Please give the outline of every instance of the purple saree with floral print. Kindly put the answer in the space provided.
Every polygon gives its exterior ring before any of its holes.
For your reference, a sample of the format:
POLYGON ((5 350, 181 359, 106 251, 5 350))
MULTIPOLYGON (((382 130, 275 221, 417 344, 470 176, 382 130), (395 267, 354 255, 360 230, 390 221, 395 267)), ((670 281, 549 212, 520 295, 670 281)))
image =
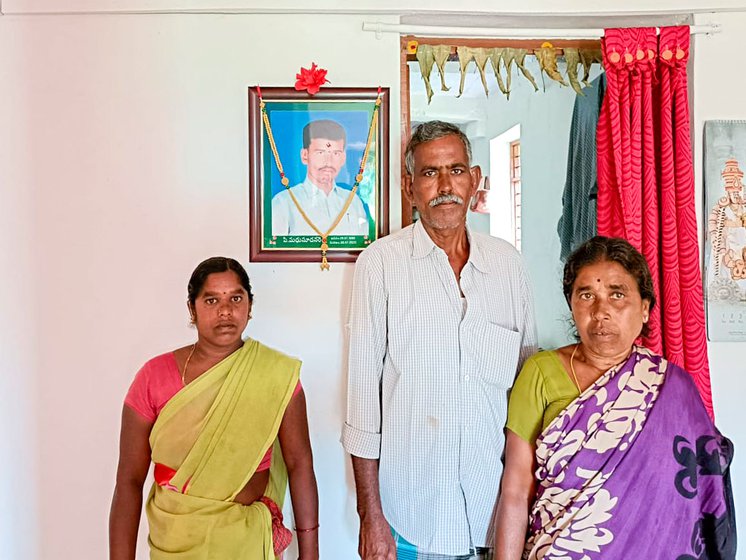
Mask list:
POLYGON ((636 347, 624 363, 606 372, 563 411, 544 431, 537 440, 537 495, 529 518, 529 535, 523 559, 579 560, 664 559, 668 560, 735 559, 736 537, 729 468, 733 453, 731 442, 717 431, 703 405, 691 378, 684 370, 643 348, 636 347))

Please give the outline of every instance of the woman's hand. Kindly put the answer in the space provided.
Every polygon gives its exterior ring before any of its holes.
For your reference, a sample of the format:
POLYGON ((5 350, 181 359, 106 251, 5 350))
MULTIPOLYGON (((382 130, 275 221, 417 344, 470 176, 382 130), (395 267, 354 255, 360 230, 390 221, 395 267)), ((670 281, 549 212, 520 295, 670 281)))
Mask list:
POLYGON ((319 556, 318 535, 318 499, 317 486, 313 468, 313 460, 308 429, 305 395, 302 390, 292 398, 285 412, 278 434, 284 460, 286 464, 288 473, 290 492, 296 527, 301 530, 296 532, 300 560, 317 560, 319 556))
POLYGON ((529 509, 534 500, 536 483, 533 474, 535 470, 535 447, 507 428, 505 464, 496 519, 495 560, 520 560, 525 546, 528 521, 529 509))
POLYGON ((123 408, 120 438, 120 451, 115 490, 111 507, 109 523, 109 560, 135 560, 137 536, 142 506, 142 497, 143 485, 149 469, 151 460, 151 451, 149 443, 150 432, 153 424, 126 405, 123 408))

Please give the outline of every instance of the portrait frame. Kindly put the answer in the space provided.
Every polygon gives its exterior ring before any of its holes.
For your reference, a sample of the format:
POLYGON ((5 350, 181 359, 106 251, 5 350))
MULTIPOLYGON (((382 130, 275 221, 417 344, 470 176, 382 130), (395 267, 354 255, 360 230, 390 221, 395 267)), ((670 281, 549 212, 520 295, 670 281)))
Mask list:
MULTIPOLYGON (((344 130, 345 161, 333 177, 334 186, 328 195, 329 215, 343 217, 339 224, 328 237, 326 257, 329 262, 353 262, 366 246, 389 233, 389 88, 324 88, 313 96, 290 88, 252 86, 248 88, 249 188, 250 262, 318 262, 321 258, 321 237, 313 231, 298 211, 304 202, 320 200, 323 193, 313 185, 309 169, 308 148, 304 148, 303 131, 308 123, 321 120, 337 122, 344 130), (379 92, 381 100, 365 167, 357 192, 353 195, 350 190, 355 182, 368 138, 372 117, 379 92), (260 95, 284 174, 280 174, 267 132, 260 103, 260 95), (347 202, 347 192, 351 194, 347 212, 336 213, 341 201, 347 202), (294 197, 284 194, 287 190, 296 193, 294 197), (283 176, 287 178, 287 186, 282 183, 283 176)), ((331 224, 320 221, 316 226, 323 231, 331 224)), ((307 215, 314 211, 315 202, 309 202, 307 215)))

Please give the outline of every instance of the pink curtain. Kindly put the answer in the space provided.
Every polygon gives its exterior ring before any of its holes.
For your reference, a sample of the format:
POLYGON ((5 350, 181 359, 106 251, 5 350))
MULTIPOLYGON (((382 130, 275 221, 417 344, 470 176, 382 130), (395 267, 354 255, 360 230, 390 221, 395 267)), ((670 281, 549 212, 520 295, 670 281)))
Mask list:
POLYGON ((651 332, 643 344, 690 371, 711 416, 712 407, 695 207, 686 66, 689 56, 689 27, 661 28, 659 36, 654 28, 606 29, 602 45, 607 87, 597 130, 598 167, 598 234, 626 238, 647 258, 653 276, 658 304, 650 319, 651 332))

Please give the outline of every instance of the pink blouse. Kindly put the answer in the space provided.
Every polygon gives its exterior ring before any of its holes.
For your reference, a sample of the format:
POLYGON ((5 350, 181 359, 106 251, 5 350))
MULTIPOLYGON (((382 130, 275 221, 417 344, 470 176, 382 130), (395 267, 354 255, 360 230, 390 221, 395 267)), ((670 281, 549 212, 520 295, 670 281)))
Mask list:
MULTIPOLYGON (((124 403, 148 421, 154 423, 166 403, 184 387, 173 351, 156 357, 145 363, 135 376, 125 399, 124 403)), ((272 446, 270 446, 259 465, 257 472, 269 469, 271 465, 272 446)), ((293 394, 293 398, 301 391, 302 387, 299 380, 293 394)))

